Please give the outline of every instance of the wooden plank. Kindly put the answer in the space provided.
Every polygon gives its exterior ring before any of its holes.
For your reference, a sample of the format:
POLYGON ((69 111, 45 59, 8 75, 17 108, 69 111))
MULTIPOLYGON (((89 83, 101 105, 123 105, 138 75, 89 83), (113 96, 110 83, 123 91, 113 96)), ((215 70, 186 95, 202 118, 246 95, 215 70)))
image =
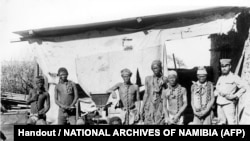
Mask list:
POLYGON ((22 100, 19 100, 7 99, 2 98, 1 100, 4 101, 16 103, 22 104, 26 104, 26 101, 22 100))
POLYGON ((23 104, 19 104, 16 106, 21 107, 30 108, 32 106, 23 104))
POLYGON ((21 109, 21 107, 15 106, 11 106, 11 109, 21 109))
POLYGON ((6 92, 2 94, 1 99, 3 101, 11 102, 21 104, 26 104, 26 101, 27 95, 23 94, 19 94, 7 92, 6 92))
POLYGON ((28 113, 30 111, 28 110, 9 110, 9 111, 3 114, 1 114, 1 116, 8 115, 22 114, 28 113))

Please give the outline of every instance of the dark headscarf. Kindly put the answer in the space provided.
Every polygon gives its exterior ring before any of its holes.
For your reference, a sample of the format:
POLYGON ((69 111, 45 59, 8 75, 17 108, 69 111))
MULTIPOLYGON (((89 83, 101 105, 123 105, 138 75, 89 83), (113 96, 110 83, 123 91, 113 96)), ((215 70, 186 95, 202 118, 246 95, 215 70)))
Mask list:
POLYGON ((61 73, 59 72, 65 72, 68 76, 68 72, 66 68, 62 67, 60 68, 59 68, 57 76, 58 75, 61 73))

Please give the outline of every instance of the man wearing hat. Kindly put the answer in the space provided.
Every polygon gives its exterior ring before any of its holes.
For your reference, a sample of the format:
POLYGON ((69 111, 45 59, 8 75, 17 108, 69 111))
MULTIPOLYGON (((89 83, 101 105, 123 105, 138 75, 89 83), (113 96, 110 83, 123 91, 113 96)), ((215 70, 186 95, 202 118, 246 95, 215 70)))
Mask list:
POLYGON ((44 85, 44 78, 41 76, 37 76, 35 80, 36 87, 29 92, 29 96, 26 103, 31 105, 31 108, 29 118, 27 121, 27 124, 36 125, 45 125, 46 123, 46 114, 48 111, 50 107, 50 100, 49 93, 45 90, 44 85))
POLYGON ((193 84, 191 87, 191 103, 194 115, 193 123, 191 124, 207 125, 211 125, 212 123, 213 114, 212 113, 212 107, 214 103, 215 100, 213 90, 213 86, 212 82, 208 81, 207 80, 207 72, 205 68, 203 67, 199 67, 197 71, 197 76, 198 80, 197 82, 193 82, 193 84))
POLYGON ((124 110, 125 114, 125 119, 123 124, 127 125, 132 124, 134 124, 139 118, 140 103, 139 88, 138 86, 132 83, 130 79, 132 75, 132 73, 129 69, 125 68, 126 69, 121 70, 121 77, 122 77, 124 82, 122 82, 118 83, 111 88, 107 90, 107 93, 112 93, 113 98, 117 98, 115 91, 118 90, 119 92, 120 101, 121 105, 118 105, 124 110))
POLYGON ((168 74, 168 85, 167 89, 163 90, 163 96, 162 94, 163 101, 163 105, 165 121, 165 124, 170 125, 182 125, 184 120, 183 113, 187 106, 187 93, 186 88, 182 87, 177 81, 177 72, 175 71, 169 71, 168 74))
POLYGON ((162 90, 167 87, 166 86, 167 79, 164 75, 163 77, 162 68, 162 64, 160 60, 156 60, 152 62, 151 67, 153 74, 152 76, 147 76, 145 79, 145 92, 143 98, 143 100, 141 116, 144 121, 144 124, 162 124, 164 123, 163 108, 163 102, 161 97, 162 95, 162 90))
POLYGON ((220 124, 237 124, 236 117, 236 109, 235 100, 236 102, 239 98, 246 90, 244 83, 240 78, 240 77, 234 74, 230 71, 231 67, 231 59, 221 59, 220 62, 221 66, 221 70, 222 74, 219 78, 216 85, 216 89, 214 93, 217 97, 217 101, 216 102, 218 105, 217 109, 218 115, 218 117, 220 124))
POLYGON ((76 112, 75 105, 77 101, 78 97, 78 92, 75 83, 67 79, 68 75, 68 72, 66 68, 59 68, 58 73, 59 78, 59 82, 56 86, 55 89, 55 103, 59 106, 58 119, 58 124, 61 125, 67 125, 65 124, 75 125, 76 123, 76 112))

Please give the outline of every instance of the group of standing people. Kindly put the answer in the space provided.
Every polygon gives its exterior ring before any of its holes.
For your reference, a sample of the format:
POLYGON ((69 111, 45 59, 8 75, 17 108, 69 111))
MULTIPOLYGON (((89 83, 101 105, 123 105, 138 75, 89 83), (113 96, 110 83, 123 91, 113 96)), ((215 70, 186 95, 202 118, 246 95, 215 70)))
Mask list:
MULTIPOLYGON (((152 62, 151 68, 154 74, 145 78, 145 90, 142 102, 140 99, 140 95, 139 86, 131 82, 132 72, 128 69, 121 70, 121 77, 123 78, 123 82, 118 83, 106 91, 111 94, 113 98, 117 98, 115 91, 118 90, 120 99, 119 106, 125 114, 125 119, 121 124, 129 125, 134 124, 157 125, 180 125, 184 124, 184 113, 188 105, 187 98, 187 90, 178 83, 178 75, 176 71, 169 71, 168 76, 164 76, 162 72, 162 64, 160 60, 156 60, 152 62)), ((217 105, 218 124, 237 124, 236 105, 239 98, 245 93, 246 89, 243 82, 240 77, 234 74, 230 71, 231 67, 231 59, 221 59, 220 61, 222 74, 219 78, 215 88, 212 82, 207 81, 207 70, 203 67, 198 67, 197 74, 198 81, 193 83, 191 87, 191 104, 194 116, 193 120, 190 124, 196 124, 200 125, 207 124, 211 124, 214 116, 213 107, 217 105)), ((58 121, 58 125, 63 125, 68 123, 72 125, 76 124, 76 114, 75 107, 78 97, 78 93, 75 84, 67 79, 68 72, 65 68, 61 68, 58 70, 59 82, 55 88, 55 103, 59 106, 58 121)), ((44 79, 39 75, 36 79, 36 83, 37 87, 30 92, 28 101, 26 102, 31 105, 31 113, 29 117, 28 124, 45 124, 46 113, 50 107, 50 97, 43 87, 44 83, 44 79)))
MULTIPOLYGON (((122 104, 124 105, 122 109, 127 113, 123 124, 131 124, 142 123, 146 125, 184 125, 184 113, 188 105, 187 98, 187 91, 178 81, 178 75, 176 71, 169 71, 167 77, 162 74, 162 65, 160 60, 156 60, 152 62, 151 68, 154 75, 145 77, 145 90, 142 102, 140 102, 139 89, 137 85, 131 83, 130 78, 132 76, 132 72, 127 69, 121 70, 121 75, 124 81, 123 83, 119 83, 112 87, 107 92, 115 95, 115 91, 119 89, 119 94, 122 104), (134 113, 135 118, 131 118, 135 121, 129 121, 130 113, 134 113)), ((217 106, 217 124, 225 125, 226 124, 238 124, 237 120, 238 114, 236 113, 237 101, 246 91, 246 85, 240 77, 231 72, 231 59, 221 59, 220 62, 221 70, 221 74, 215 87, 214 87, 213 83, 207 80, 207 70, 203 67, 199 67, 197 71, 197 76, 198 80, 191 85, 191 105, 194 115, 193 121, 188 124, 192 125, 194 124, 199 125, 211 125, 214 118, 214 107, 217 106)))

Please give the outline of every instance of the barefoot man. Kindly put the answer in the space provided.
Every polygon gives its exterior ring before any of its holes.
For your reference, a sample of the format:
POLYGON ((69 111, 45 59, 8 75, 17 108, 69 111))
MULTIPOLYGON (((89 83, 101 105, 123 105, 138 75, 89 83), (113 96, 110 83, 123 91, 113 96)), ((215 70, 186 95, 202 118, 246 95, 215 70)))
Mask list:
POLYGON ((163 76, 162 69, 162 64, 160 60, 156 60, 152 62, 151 67, 153 74, 152 76, 147 76, 145 79, 145 92, 143 98, 142 111, 141 116, 144 122, 144 124, 153 125, 157 125, 162 124, 164 123, 163 112, 163 106, 162 99, 161 97, 163 88, 166 86, 167 78, 163 76))
POLYGON ((199 67, 197 71, 197 75, 198 81, 194 83, 191 87, 191 103, 194 115, 193 123, 191 124, 200 125, 211 125, 212 123, 213 114, 212 113, 212 107, 214 103, 215 100, 213 90, 213 86, 212 82, 208 81, 207 80, 207 72, 205 68, 203 67, 199 67))
POLYGON ((29 96, 26 103, 31 105, 31 109, 30 113, 29 118, 27 121, 27 124, 36 125, 46 125, 46 114, 48 111, 50 107, 50 99, 48 91, 47 93, 44 87, 44 78, 41 76, 39 76, 35 78, 36 88, 32 89, 29 94, 29 96))
POLYGON ((169 71, 168 76, 168 87, 167 89, 163 91, 163 100, 164 108, 165 124, 170 125, 176 124, 177 125, 182 125, 184 120, 183 113, 187 106, 187 94, 186 89, 179 84, 177 82, 177 72, 175 71, 169 71))
POLYGON ((67 125, 65 124, 75 125, 76 123, 76 112, 75 105, 77 101, 78 97, 78 94, 77 89, 75 83, 67 79, 68 75, 68 72, 66 68, 61 68, 58 70, 59 82, 55 88, 55 102, 59 107, 58 120, 58 124, 61 125, 67 125))
POLYGON ((112 97, 116 97, 116 95, 115 91, 118 89, 121 102, 121 108, 126 112, 125 117, 125 121, 126 122, 122 123, 126 125, 133 124, 139 119, 140 101, 139 92, 139 87, 136 85, 131 83, 130 79, 132 75, 132 72, 128 69, 124 69, 121 71, 121 75, 124 81, 117 84, 108 90, 107 89, 107 93, 112 93, 112 97))

